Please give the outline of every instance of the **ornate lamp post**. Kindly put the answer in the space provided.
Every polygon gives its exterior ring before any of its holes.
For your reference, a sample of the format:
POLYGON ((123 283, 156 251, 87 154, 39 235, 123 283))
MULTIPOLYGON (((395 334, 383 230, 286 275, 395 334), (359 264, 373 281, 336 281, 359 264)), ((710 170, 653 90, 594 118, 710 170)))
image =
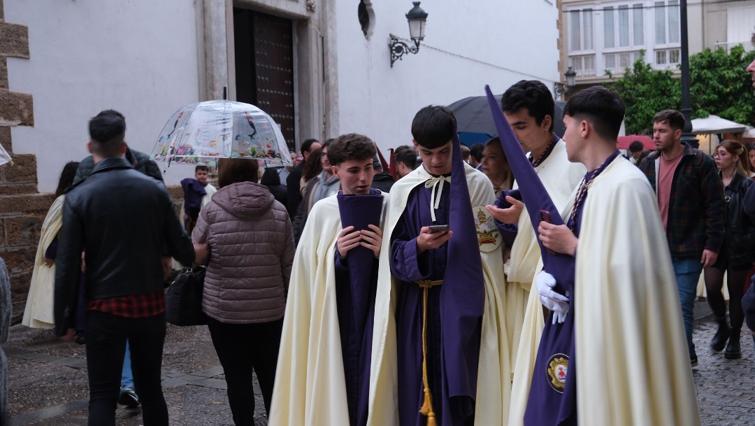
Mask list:
POLYGON ((419 50, 421 41, 424 39, 426 22, 428 15, 420 6, 420 2, 415 1, 412 8, 406 15, 409 27, 410 39, 414 44, 413 46, 393 34, 389 34, 389 41, 390 63, 392 68, 395 62, 401 59, 406 53, 416 54, 419 50))

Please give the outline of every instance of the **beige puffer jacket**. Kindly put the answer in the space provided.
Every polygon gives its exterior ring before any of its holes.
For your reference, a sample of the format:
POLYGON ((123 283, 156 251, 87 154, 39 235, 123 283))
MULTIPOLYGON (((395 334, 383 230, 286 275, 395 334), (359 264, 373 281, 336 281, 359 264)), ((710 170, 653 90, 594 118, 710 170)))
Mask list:
POLYGON ((279 320, 283 316, 286 300, 286 293, 294 255, 292 226, 285 207, 274 199, 267 187, 256 183, 240 182, 222 188, 215 193, 210 203, 202 209, 191 239, 197 243, 208 243, 210 255, 204 284, 203 309, 207 315, 223 323, 236 324, 259 323, 279 320))

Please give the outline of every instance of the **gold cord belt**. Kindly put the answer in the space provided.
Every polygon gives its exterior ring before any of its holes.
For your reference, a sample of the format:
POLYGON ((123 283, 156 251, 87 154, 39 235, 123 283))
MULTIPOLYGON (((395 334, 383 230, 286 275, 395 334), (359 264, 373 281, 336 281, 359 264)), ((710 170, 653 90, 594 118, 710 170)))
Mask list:
POLYGON ((432 404, 432 396, 429 384, 427 360, 427 320, 429 297, 429 292, 430 288, 442 285, 444 280, 421 280, 416 283, 422 290, 422 369, 423 391, 424 396, 422 405, 419 411, 421 414, 427 417, 427 426, 437 426, 435 413, 432 404))

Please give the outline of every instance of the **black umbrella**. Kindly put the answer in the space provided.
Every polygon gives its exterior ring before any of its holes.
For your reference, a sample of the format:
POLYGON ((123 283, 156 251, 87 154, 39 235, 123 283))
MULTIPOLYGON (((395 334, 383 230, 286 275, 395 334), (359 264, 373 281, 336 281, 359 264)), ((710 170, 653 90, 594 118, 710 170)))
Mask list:
MULTIPOLYGON (((476 142, 469 143, 471 140, 484 142, 484 137, 479 137, 478 134, 487 134, 490 138, 498 134, 495 124, 492 118, 488 102, 486 96, 470 96, 452 103, 448 107, 454 114, 457 120, 458 131, 460 139, 468 146, 476 142), (465 138, 465 134, 470 136, 465 138)), ((564 102, 560 101, 555 102, 554 132, 557 136, 562 137, 565 129, 562 121, 564 102)), ((495 95, 496 100, 500 108, 501 95, 495 95)))

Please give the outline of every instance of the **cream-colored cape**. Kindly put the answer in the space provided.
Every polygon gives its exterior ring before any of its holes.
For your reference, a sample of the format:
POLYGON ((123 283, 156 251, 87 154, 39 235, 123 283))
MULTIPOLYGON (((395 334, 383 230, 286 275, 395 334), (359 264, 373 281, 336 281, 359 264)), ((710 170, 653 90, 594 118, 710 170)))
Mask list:
MULTIPOLYGON (((510 394, 510 363, 504 313, 504 292, 505 282, 502 265, 501 240, 492 218, 487 213, 483 206, 493 203, 495 199, 492 185, 485 175, 465 164, 466 177, 476 222, 485 283, 485 298, 477 386, 476 411, 475 425, 502 425, 507 417, 510 394)), ((391 277, 389 261, 391 235, 406 206, 409 195, 412 189, 428 180, 431 176, 423 167, 419 167, 393 185, 386 217, 377 288, 372 353, 368 426, 398 425, 396 330, 395 316, 396 292, 395 286, 400 284, 391 277)))
MULTIPOLYGON (((576 265, 576 305, 575 329, 578 418, 581 425, 695 425, 700 424, 694 384, 689 362, 672 264, 654 193, 644 175, 623 157, 618 157, 593 181, 584 207, 576 265)), ((565 211, 571 211, 572 199, 565 211)), ((511 424, 522 424, 520 419, 511 424)))
POLYGON ((53 296, 55 272, 55 266, 47 266, 44 262, 45 252, 57 235, 62 225, 62 210, 65 196, 61 195, 55 199, 46 216, 42 225, 40 239, 36 253, 33 271, 22 322, 23 325, 33 328, 52 329, 54 325, 53 310, 53 296))
MULTIPOLYGON (((342 228, 336 195, 317 202, 310 213, 296 252, 291 273, 269 421, 269 425, 349 425, 349 419, 336 300, 334 256, 337 237, 342 228)), ((388 194, 384 194, 384 210, 387 205, 388 194)))
MULTIPOLYGON (((510 348, 514 362, 511 405, 509 412, 513 418, 523 418, 531 383, 531 372, 534 367, 541 334, 544 326, 542 308, 537 292, 529 292, 535 275, 542 267, 540 248, 526 208, 519 217, 517 234, 512 247, 510 259, 505 266, 507 274, 506 311, 507 324, 510 340, 510 348)), ((573 163, 568 160, 564 140, 559 140, 548 157, 535 170, 557 209, 562 212, 586 172, 585 167, 579 163, 573 163)))

